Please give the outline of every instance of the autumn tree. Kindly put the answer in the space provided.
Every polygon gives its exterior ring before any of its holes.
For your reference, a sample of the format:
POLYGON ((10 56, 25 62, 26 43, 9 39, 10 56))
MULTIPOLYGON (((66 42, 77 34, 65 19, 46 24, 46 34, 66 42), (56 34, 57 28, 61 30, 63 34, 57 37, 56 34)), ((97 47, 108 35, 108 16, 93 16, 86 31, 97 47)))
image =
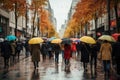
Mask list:
POLYGON ((17 37, 17 25, 18 17, 24 14, 25 13, 24 10, 25 12, 24 8, 25 10, 26 0, 0 0, 1 6, 2 7, 7 10, 10 11, 14 11, 15 17, 15 34, 17 37))
POLYGON ((78 22, 80 23, 84 23, 86 27, 86 23, 87 25, 89 21, 93 19, 95 22, 95 31, 97 27, 97 19, 102 16, 103 13, 105 13, 105 1, 103 0, 80 0, 82 1, 78 3, 76 7, 76 11, 74 15, 72 16, 75 17, 76 17, 78 22))
POLYGON ((33 33, 32 34, 32 38, 34 36, 35 28, 35 21, 38 16, 37 16, 40 10, 46 5, 47 1, 48 0, 32 0, 31 7, 31 9, 33 13, 33 19, 32 17, 33 21, 32 19, 33 22, 32 27, 33 33))
POLYGON ((55 27, 51 21, 50 19, 51 15, 48 11, 49 10, 41 9, 40 14, 39 12, 40 16, 40 31, 43 37, 43 34, 46 34, 47 37, 51 37, 54 36, 58 37, 58 33, 56 32, 54 27, 55 27))

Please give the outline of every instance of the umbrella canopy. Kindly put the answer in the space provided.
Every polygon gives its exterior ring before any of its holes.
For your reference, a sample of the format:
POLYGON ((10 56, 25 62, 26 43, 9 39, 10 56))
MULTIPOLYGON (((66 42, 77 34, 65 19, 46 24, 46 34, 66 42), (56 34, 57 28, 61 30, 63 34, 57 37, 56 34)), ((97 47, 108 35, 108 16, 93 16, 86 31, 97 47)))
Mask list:
POLYGON ((56 43, 57 44, 62 42, 62 40, 60 39, 55 39, 50 42, 52 43, 56 43))
POLYGON ((56 37, 52 37, 48 39, 48 41, 52 41, 52 40, 56 39, 56 37))
POLYGON ((11 41, 16 39, 16 36, 14 35, 9 35, 5 38, 9 41, 11 41))
POLYGON ((35 38, 31 38, 28 43, 31 44, 39 44, 45 41, 41 38, 39 37, 33 37, 35 38))
POLYGON ((91 38, 93 37, 88 36, 84 36, 80 38, 80 41, 90 44, 95 44, 96 43, 95 39, 91 38))
POLYGON ((115 40, 112 36, 108 35, 103 35, 101 36, 97 39, 102 40, 106 40, 111 42, 115 42, 115 40))
POLYGON ((64 44, 71 44, 72 42, 73 41, 69 38, 63 38, 61 43, 64 44))
POLYGON ((72 38, 70 39, 74 42, 80 42, 80 39, 78 38, 72 38))
POLYGON ((112 37, 117 41, 118 40, 118 36, 120 36, 120 33, 116 33, 112 34, 112 37))

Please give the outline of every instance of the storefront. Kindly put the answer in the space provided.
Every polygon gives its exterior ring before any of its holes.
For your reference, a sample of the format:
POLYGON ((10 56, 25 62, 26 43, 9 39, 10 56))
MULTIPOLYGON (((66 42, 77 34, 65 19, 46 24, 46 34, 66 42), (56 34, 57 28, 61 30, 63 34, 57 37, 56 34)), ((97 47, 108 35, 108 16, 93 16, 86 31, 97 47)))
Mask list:
POLYGON ((0 37, 4 38, 8 33, 9 35, 9 19, 1 15, 0 16, 0 37))

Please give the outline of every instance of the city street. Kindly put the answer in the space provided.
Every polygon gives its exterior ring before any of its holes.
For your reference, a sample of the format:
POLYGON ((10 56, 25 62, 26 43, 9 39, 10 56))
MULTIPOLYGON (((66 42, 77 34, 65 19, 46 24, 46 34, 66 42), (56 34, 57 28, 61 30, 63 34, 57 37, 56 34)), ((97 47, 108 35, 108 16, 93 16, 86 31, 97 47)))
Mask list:
MULTIPOLYGON (((44 62, 43 63, 41 59, 41 63, 40 61, 39 66, 36 70, 34 70, 33 63, 31 61, 31 57, 26 58, 22 58, 25 56, 23 55, 21 55, 21 60, 17 63, 15 65, 11 66, 10 67, 8 70, 4 70, 2 65, 1 64, 0 73, 0 80, 95 80, 95 79, 91 79, 90 72, 88 69, 88 72, 86 73, 83 72, 82 64, 80 62, 73 59, 71 59, 71 66, 70 70, 72 70, 68 73, 64 71, 64 65, 61 58, 61 54, 60 57, 60 58, 58 66, 55 66, 54 60, 53 59, 51 60, 48 59, 44 62)), ((98 73, 99 71, 98 76, 96 79, 96 80, 104 80, 103 74, 99 68, 98 73)), ((89 69, 89 67, 87 68, 89 69)))

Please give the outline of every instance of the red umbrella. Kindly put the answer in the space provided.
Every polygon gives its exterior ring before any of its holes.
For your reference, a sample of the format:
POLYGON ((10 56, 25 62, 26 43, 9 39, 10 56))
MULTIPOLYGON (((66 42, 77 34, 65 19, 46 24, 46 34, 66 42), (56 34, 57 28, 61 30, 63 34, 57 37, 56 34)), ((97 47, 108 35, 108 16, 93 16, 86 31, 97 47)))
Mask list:
POLYGON ((116 33, 112 34, 112 36, 117 42, 118 36, 120 36, 120 33, 116 33))

